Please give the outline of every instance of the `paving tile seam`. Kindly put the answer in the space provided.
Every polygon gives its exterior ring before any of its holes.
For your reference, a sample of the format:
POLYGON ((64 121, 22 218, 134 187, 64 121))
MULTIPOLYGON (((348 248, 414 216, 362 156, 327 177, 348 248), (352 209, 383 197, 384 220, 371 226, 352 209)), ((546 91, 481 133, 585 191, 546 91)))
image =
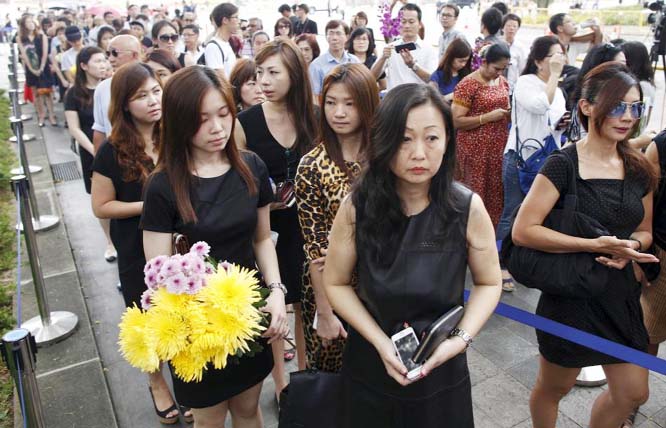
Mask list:
MULTIPOLYGON (((62 276, 78 272, 77 269, 71 269, 64 271, 60 272, 52 273, 43 276, 43 279, 46 280, 54 278, 60 276, 62 276)), ((22 280, 21 285, 24 286, 33 282, 32 278, 27 278, 29 279, 22 280)))
POLYGON ((88 364, 92 362, 100 362, 101 367, 101 361, 99 357, 96 357, 91 359, 71 364, 67 366, 56 369, 43 373, 37 375, 36 378, 41 379, 51 375, 63 372, 84 365, 88 364))

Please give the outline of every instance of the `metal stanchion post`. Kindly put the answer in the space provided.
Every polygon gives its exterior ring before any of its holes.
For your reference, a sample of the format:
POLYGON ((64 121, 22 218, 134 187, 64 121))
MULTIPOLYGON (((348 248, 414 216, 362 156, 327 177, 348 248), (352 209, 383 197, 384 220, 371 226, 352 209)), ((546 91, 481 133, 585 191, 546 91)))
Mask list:
POLYGON ((12 175, 25 175, 24 168, 27 164, 30 174, 42 172, 43 168, 39 166, 29 164, 26 152, 22 130, 23 129, 22 120, 14 118, 10 118, 10 122, 14 131, 18 146, 20 162, 21 167, 15 168, 10 171, 12 175))
MULTIPOLYGON (((17 58, 18 60, 18 54, 17 47, 14 45, 11 50, 13 54, 11 60, 13 71, 13 73, 10 73, 10 81, 12 89, 18 91, 19 83, 22 83, 18 77, 17 73, 18 67, 17 58)), ((20 104, 18 101, 18 93, 16 93, 16 101, 12 100, 12 104, 14 108, 13 112, 15 117, 20 117, 23 121, 32 120, 32 115, 25 114, 21 114, 20 104)))
MULTIPOLYGON (((32 183, 32 176, 29 167, 21 176, 25 176, 29 184, 29 187, 26 193, 31 205, 32 229, 38 232, 49 230, 57 226, 59 222, 59 218, 54 215, 40 215, 38 206, 32 183)), ((22 122, 14 118, 10 118, 11 123, 18 140, 22 142, 22 122)), ((21 158, 21 164, 28 165, 27 158, 21 158)), ((25 156, 25 150, 19 150, 20 156, 25 156)), ((18 226, 21 230, 26 226, 22 223, 18 226)))
MULTIPOLYGON (((22 117, 25 116, 21 114, 21 111, 19 97, 20 90, 14 89, 10 89, 8 92, 10 97, 11 105, 12 103, 13 117, 15 118, 22 117)), ((37 138, 32 134, 22 134, 22 141, 25 142, 34 140, 37 138)), ((10 138, 9 141, 16 143, 17 139, 16 135, 10 138)))
POLYGON ((38 346, 45 346, 67 338, 74 333, 78 323, 78 318, 75 314, 65 311, 58 311, 50 312, 38 251, 36 235, 32 226, 28 187, 29 183, 25 176, 16 176, 11 178, 14 191, 18 192, 21 214, 21 218, 24 228, 24 234, 27 252, 29 257, 38 308, 40 315, 25 322, 20 326, 32 332, 38 346))
POLYGON ((41 401, 35 373, 35 363, 36 343, 28 330, 19 328, 6 333, 2 338, 2 346, 0 349, 4 360, 14 379, 17 391, 22 395, 22 404, 21 408, 24 413, 22 416, 28 427, 33 428, 45 428, 46 424, 42 409, 41 401))

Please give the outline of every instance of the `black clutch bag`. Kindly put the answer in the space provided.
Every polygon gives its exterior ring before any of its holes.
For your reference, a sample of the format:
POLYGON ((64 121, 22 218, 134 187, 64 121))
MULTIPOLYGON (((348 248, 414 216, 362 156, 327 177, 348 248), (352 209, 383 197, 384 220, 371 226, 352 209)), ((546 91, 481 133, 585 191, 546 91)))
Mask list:
POLYGON ((415 363, 420 364, 424 363, 427 358, 429 358, 439 345, 450 336, 451 331, 456 327, 462 318, 464 313, 464 308, 461 306, 455 306, 427 327, 424 333, 423 338, 414 353, 412 359, 415 363))

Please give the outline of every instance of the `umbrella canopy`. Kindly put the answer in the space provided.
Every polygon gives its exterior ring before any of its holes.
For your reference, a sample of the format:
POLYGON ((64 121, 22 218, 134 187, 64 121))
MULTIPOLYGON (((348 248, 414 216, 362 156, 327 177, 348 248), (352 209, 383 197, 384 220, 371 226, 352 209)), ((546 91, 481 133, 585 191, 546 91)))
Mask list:
POLYGON ((124 15, 124 13, 117 9, 113 7, 101 4, 98 4, 90 6, 85 10, 90 14, 96 16, 103 16, 107 12, 112 12, 115 16, 120 17, 124 15))
POLYGON ((47 2, 46 5, 45 5, 47 9, 56 10, 60 10, 71 9, 76 10, 76 6, 74 5, 56 1, 50 1, 52 2, 47 2))

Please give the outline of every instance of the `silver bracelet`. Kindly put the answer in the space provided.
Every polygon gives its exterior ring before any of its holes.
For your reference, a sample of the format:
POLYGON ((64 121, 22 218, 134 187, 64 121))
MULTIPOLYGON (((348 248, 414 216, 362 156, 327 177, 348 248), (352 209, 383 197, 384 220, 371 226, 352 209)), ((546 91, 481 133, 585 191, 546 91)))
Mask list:
POLYGON ((454 337, 456 336, 461 338, 466 344, 466 349, 471 345, 473 341, 473 337, 464 330, 460 328, 454 328, 451 332, 449 336, 450 337, 454 337))
POLYGON ((268 284, 267 287, 270 290, 276 289, 280 289, 283 293, 286 296, 288 293, 286 286, 284 284, 277 282, 273 282, 275 283, 268 284))

